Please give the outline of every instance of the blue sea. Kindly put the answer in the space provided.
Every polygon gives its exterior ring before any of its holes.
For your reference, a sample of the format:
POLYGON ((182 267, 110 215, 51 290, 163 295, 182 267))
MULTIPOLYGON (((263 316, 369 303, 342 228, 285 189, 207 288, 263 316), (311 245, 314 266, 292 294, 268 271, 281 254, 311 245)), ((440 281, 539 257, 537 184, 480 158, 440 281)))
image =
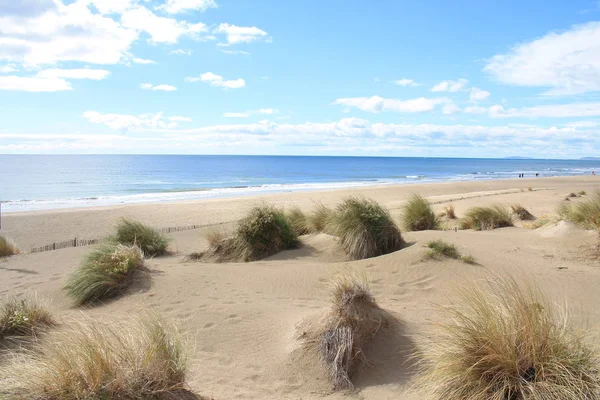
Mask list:
POLYGON ((262 156, 203 156, 157 155, 0 155, 0 196, 3 212, 10 212, 64 208, 175 201, 296 191, 427 182, 483 180, 516 178, 520 172, 531 178, 538 172, 542 176, 590 175, 592 171, 600 171, 600 160, 562 160, 427 158, 262 156))

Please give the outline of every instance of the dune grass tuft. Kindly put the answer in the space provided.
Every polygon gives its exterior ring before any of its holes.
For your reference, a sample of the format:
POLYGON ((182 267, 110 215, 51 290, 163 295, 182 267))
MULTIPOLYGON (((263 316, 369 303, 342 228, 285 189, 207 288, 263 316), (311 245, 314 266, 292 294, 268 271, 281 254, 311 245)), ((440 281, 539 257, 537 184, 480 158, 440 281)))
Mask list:
POLYGON ((169 242, 169 238, 152 227, 141 222, 123 218, 117 227, 117 231, 113 238, 115 242, 128 246, 137 245, 143 252, 146 257, 160 256, 167 252, 167 247, 169 242))
POLYGON ((467 211, 464 218, 461 222, 461 227, 464 229, 488 230, 505 227, 513 226, 511 215, 505 207, 500 205, 495 205, 488 207, 474 207, 467 211))
POLYGON ((5 236, 0 236, 0 257, 7 257, 21 253, 20 252, 20 251, 16 244, 9 239, 4 237, 5 236))
POLYGON ((547 214, 544 214, 536 219, 532 222, 524 224, 523 227, 529 229, 537 229, 555 220, 557 218, 553 215, 547 214))
POLYGON ((43 332, 48 328, 56 324, 46 304, 35 297, 28 296, 22 297, 10 297, 0 303, 0 345, 3 341, 18 340, 32 338, 43 332))
POLYGON ((578 196, 585 196, 587 194, 585 190, 582 190, 578 192, 578 196))
POLYGON ((89 304, 118 295, 131 284, 134 273, 143 270, 144 256, 140 248, 135 245, 127 246, 120 244, 106 244, 98 247, 91 252, 69 278, 64 288, 67 294, 79 305, 89 304))
POLYGON ((534 220, 535 218, 526 208, 519 204, 515 204, 510 206, 513 214, 514 215, 520 220, 525 221, 534 220))
POLYGON ((426 398, 434 400, 459 399, 484 400, 595 400, 599 398, 600 383, 598 379, 597 356, 585 343, 583 333, 571 323, 566 312, 559 310, 532 285, 520 284, 511 279, 502 279, 482 288, 466 288, 461 291, 462 305, 453 305, 446 309, 447 320, 441 325, 441 332, 433 337, 423 338, 417 356, 420 361, 417 383, 426 398))
POLYGON ((219 262, 236 261, 241 261, 245 262, 259 260, 277 253, 283 250, 295 248, 298 244, 298 239, 291 223, 282 210, 270 205, 264 204, 253 208, 245 218, 241 220, 233 236, 213 241, 208 251, 202 254, 202 259, 219 262))
POLYGON ((100 399, 140 400, 145 399, 177 399, 187 388, 185 381, 187 369, 187 360, 185 344, 176 328, 153 316, 118 324, 109 324, 91 320, 75 323, 53 335, 52 340, 44 341, 26 355, 19 357, 2 374, 11 399, 67 400, 100 399))
POLYGON ((311 228, 309 225, 307 217, 298 207, 294 207, 286 212, 286 216, 292 228, 297 236, 305 235, 311 233, 311 228))
POLYGON ((438 218, 433 211, 429 202, 423 197, 417 194, 413 194, 404 205, 402 208, 402 219, 404 227, 407 231, 413 231, 434 230, 438 228, 439 224, 438 218))
POLYGON ((600 191, 596 191, 588 198, 573 205, 564 203, 560 204, 557 210, 557 213, 561 219, 573 222, 587 229, 600 229, 600 191))
POLYGON ((400 231, 387 210, 372 200, 349 197, 342 201, 331 218, 331 229, 333 234, 339 237, 342 246, 351 259, 356 260, 374 257, 396 251, 402 248, 404 243, 400 231))
POLYGON ((325 206, 321 203, 317 203, 314 209, 306 218, 307 222, 307 226, 310 232, 322 232, 329 233, 330 229, 329 230, 331 219, 334 213, 334 210, 325 206))
POLYGON ((309 342, 315 344, 318 352, 327 370, 334 389, 345 389, 354 387, 351 380, 353 374, 367 361, 363 352, 363 348, 375 335, 382 326, 387 326, 390 322, 388 314, 378 306, 370 291, 366 277, 351 273, 346 273, 335 278, 331 284, 331 296, 332 306, 330 311, 320 323, 316 330, 305 339, 309 342))
POLYGON ((468 264, 475 264, 476 262, 474 258, 470 255, 462 255, 456 247, 456 246, 441 240, 435 240, 427 243, 426 247, 429 249, 425 256, 425 259, 443 260, 445 258, 449 258, 453 259, 460 260, 468 264))
POLYGON ((449 219, 456 219, 457 217, 456 215, 454 206, 451 204, 450 205, 446 205, 443 212, 445 216, 449 219))

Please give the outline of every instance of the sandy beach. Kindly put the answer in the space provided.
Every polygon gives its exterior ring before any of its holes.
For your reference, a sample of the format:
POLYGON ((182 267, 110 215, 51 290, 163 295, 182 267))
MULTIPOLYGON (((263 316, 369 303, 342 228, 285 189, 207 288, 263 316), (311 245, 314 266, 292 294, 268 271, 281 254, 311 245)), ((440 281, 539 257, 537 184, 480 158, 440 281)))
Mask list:
POLYGON ((575 320, 593 327, 600 325, 600 264, 590 254, 598 235, 565 222, 552 223, 537 229, 526 229, 520 221, 513 227, 489 231, 453 230, 401 232, 409 245, 397 252, 361 261, 349 261, 334 237, 322 233, 302 236, 300 249, 285 251, 257 262, 216 264, 183 261, 186 254, 207 249, 206 233, 231 230, 252 206, 264 202, 287 208, 295 205, 308 212, 317 201, 331 207, 347 196, 368 197, 387 207, 397 221, 402 204, 413 192, 425 196, 438 212, 446 205, 453 204, 459 217, 472 206, 521 204, 537 217, 553 212, 569 193, 583 191, 591 193, 600 188, 600 176, 586 176, 370 187, 316 192, 293 192, 254 197, 224 198, 189 202, 151 204, 2 214, 2 234, 18 244, 23 253, 0 261, 0 296, 17 295, 32 291, 50 300, 60 322, 81 318, 82 309, 73 308, 60 288, 91 247, 68 248, 28 255, 30 248, 66 240, 103 238, 110 234, 121 217, 135 218, 159 228, 202 224, 206 227, 171 234, 170 255, 151 259, 146 263, 153 273, 150 284, 100 306, 82 310, 95 319, 116 320, 151 309, 176 322, 191 341, 193 360, 188 382, 196 393, 218 399, 341 399, 345 398, 368 399, 399 398, 413 400, 421 398, 410 386, 412 369, 406 359, 420 337, 433 331, 439 319, 437 306, 450 304, 458 288, 469 282, 483 282, 496 276, 509 274, 517 279, 532 279, 555 302, 567 302, 575 320), (356 392, 334 392, 317 364, 297 359, 296 325, 328 307, 327 279, 341 270, 366 271, 375 297, 380 306, 398 316, 404 332, 391 343, 376 343, 369 351, 374 365, 356 375, 356 392), (476 259, 477 265, 468 265, 455 260, 423 260, 424 244, 432 239, 443 239, 476 259))

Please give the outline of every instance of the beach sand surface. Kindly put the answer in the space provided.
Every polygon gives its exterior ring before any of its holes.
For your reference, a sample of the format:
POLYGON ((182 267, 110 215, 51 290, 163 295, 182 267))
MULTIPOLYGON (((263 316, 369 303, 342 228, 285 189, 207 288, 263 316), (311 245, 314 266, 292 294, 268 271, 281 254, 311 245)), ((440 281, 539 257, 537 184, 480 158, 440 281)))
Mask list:
MULTIPOLYGON (((597 328, 600 323, 600 261, 592 254, 598 235, 564 222, 550 224, 534 230, 524 228, 519 221, 514 227, 481 232, 466 230, 402 232, 408 246, 395 253, 360 261, 348 261, 335 238, 324 234, 303 236, 301 248, 282 252, 259 262, 214 264, 184 261, 185 254, 206 249, 205 234, 217 230, 228 231, 255 204, 266 202, 285 207, 297 206, 308 212, 317 201, 331 207, 348 195, 369 197, 386 206, 398 223, 402 204, 413 192, 426 196, 439 212, 446 204, 453 204, 459 217, 471 206, 522 204, 538 217, 553 212, 569 193, 584 190, 589 194, 600 188, 600 178, 591 176, 390 186, 316 192, 284 193, 258 197, 215 199, 191 202, 120 206, 77 210, 57 210, 2 215, 2 234, 13 239, 25 252, 0 261, 0 296, 15 295, 32 292, 51 300, 56 317, 65 324, 82 317, 82 313, 99 320, 116 321, 152 310, 177 323, 189 339, 192 362, 189 378, 190 386, 196 393, 217 399, 420 399, 410 384, 414 370, 407 357, 419 342, 420 337, 434 333, 441 319, 440 306, 448 305, 456 299, 456 290, 468 284, 484 285, 487 280, 508 274, 519 280, 533 280, 554 302, 567 303, 576 322, 597 328), (398 317, 400 324, 395 333, 369 345, 365 353, 373 365, 357 373, 353 392, 333 392, 319 362, 299 352, 298 327, 305 320, 325 313, 330 305, 327 283, 336 273, 350 270, 367 273, 374 296, 380 306, 398 317), (65 280, 92 247, 82 247, 28 254, 29 248, 74 238, 86 239, 101 238, 109 235, 121 217, 133 217, 158 227, 201 225, 206 227, 170 234, 172 255, 147 260, 151 273, 149 282, 135 287, 123 296, 97 307, 82 309, 74 308, 61 290, 65 280), (472 266, 455 260, 423 261, 426 242, 439 238, 456 245, 463 254, 471 254, 478 263, 472 266)), ((52 340, 51 332, 42 340, 52 340)))

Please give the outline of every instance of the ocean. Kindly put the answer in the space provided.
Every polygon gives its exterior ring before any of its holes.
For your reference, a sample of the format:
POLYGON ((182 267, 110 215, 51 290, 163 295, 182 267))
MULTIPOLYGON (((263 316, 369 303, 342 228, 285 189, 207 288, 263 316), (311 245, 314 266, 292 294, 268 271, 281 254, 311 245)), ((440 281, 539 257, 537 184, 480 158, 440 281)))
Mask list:
POLYGON ((523 172, 525 177, 544 176, 590 175, 592 171, 600 171, 600 160, 555 160, 431 158, 345 157, 275 156, 195 156, 173 155, 0 155, 0 197, 3 212, 13 212, 62 208, 103 206, 110 205, 160 202, 283 192, 425 182, 481 180, 517 178, 523 172))

